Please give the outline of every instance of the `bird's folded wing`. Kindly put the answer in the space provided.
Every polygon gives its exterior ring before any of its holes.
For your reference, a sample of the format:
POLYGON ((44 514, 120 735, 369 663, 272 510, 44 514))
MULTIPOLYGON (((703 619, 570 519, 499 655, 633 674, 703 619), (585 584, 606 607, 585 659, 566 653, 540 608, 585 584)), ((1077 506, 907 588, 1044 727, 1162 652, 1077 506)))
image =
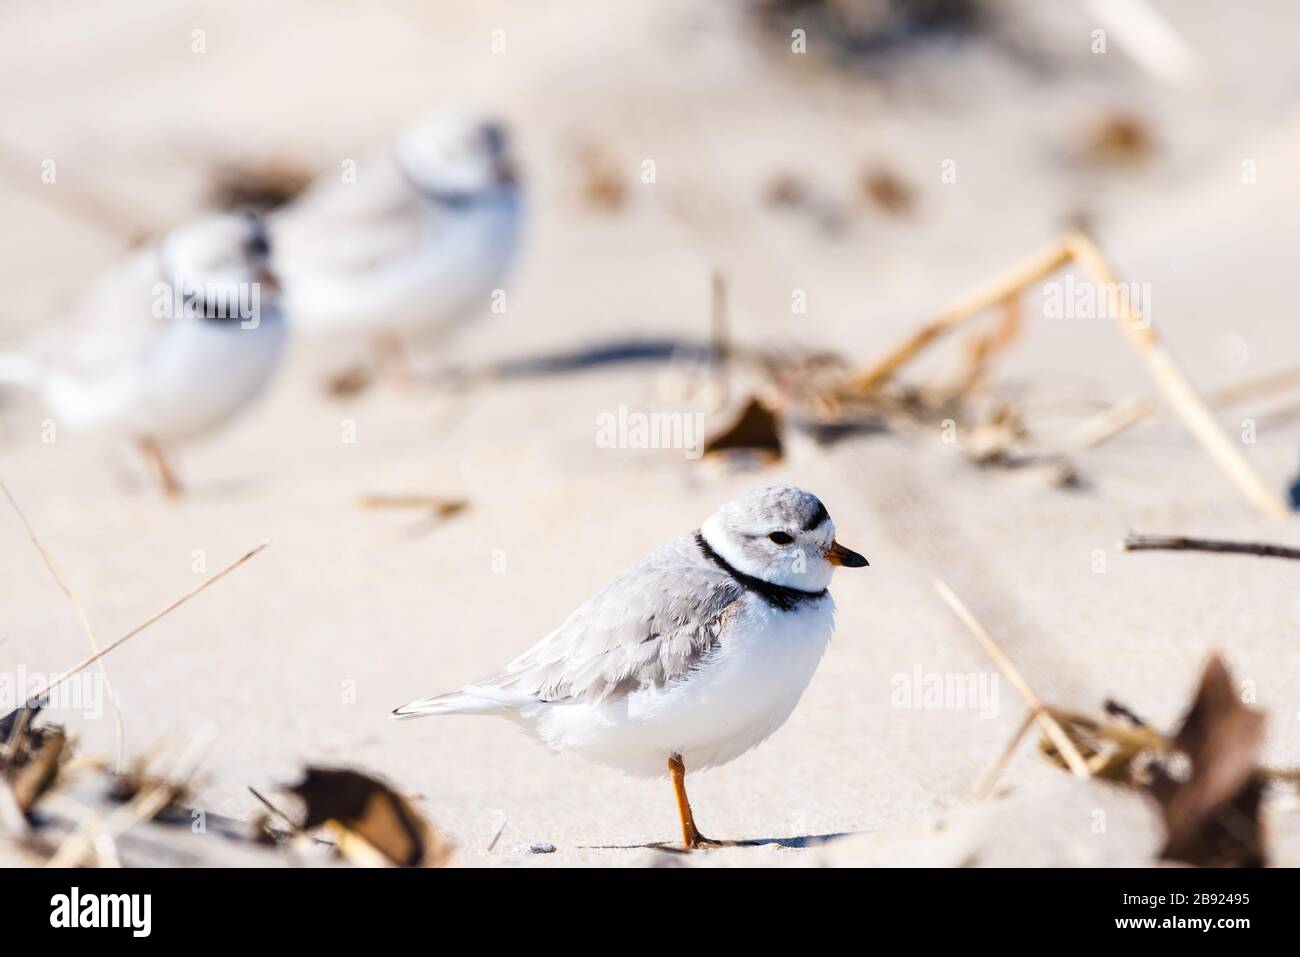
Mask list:
POLYGON ((372 164, 358 169, 356 182, 322 181, 273 222, 272 244, 280 270, 290 279, 299 274, 328 271, 363 272, 418 250, 428 237, 435 211, 410 185, 391 162, 377 160, 372 164))
POLYGON ((37 342, 36 349, 47 365, 86 379, 115 374, 133 362, 141 360, 166 329, 176 308, 173 278, 165 276, 155 247, 134 254, 96 282, 78 302, 71 319, 37 342))
POLYGON ((692 537, 685 536, 648 555, 578 609, 561 626, 502 671, 476 686, 496 688, 549 703, 570 700, 600 702, 644 688, 663 686, 695 668, 724 637, 744 592, 731 578, 701 557, 692 537))

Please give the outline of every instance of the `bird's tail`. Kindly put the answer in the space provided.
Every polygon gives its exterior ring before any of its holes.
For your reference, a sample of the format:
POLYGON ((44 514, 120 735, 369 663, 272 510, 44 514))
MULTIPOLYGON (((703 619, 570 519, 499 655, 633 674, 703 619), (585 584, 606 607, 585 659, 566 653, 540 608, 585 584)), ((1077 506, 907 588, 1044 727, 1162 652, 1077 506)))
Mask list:
POLYGON ((39 364, 29 356, 19 352, 0 352, 0 386, 11 385, 29 387, 37 382, 39 375, 39 364))
POLYGON ((529 699, 498 689, 476 686, 469 686, 459 691, 418 699, 394 710, 391 714, 397 718, 405 718, 444 714, 499 714, 511 711, 529 699))

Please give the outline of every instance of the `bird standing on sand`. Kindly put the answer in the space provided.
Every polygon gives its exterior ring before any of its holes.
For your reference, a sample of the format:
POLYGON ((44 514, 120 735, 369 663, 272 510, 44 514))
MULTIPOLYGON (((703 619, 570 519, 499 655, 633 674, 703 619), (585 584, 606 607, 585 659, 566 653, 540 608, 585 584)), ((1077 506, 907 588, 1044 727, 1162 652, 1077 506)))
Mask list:
POLYGON ((777 485, 757 490, 724 505, 695 532, 673 540, 650 553, 570 615, 562 625, 498 673, 455 692, 417 700, 392 712, 399 717, 445 714, 496 714, 510 719, 555 750, 573 752, 640 777, 671 776, 686 848, 722 843, 705 838, 696 827, 684 784, 686 769, 701 770, 729 762, 762 742, 783 724, 795 708, 829 642, 834 626, 834 604, 827 590, 835 566, 866 567, 866 558, 838 544, 828 511, 814 494, 790 485, 777 485))
POLYGON ((365 161, 340 177, 321 178, 308 192, 273 221, 278 271, 284 284, 286 309, 291 323, 308 333, 369 337, 389 366, 406 376, 404 346, 410 341, 430 342, 445 336, 466 318, 492 307, 491 295, 514 256, 521 218, 521 199, 507 133, 500 124, 458 114, 437 114, 412 124, 402 131, 390 155, 365 161))
POLYGON ((24 385, 39 394, 55 427, 136 441, 169 496, 182 489, 165 456, 172 445, 208 433, 229 420, 265 388, 282 355, 285 333, 274 280, 268 268, 269 245, 262 221, 251 214, 210 214, 177 227, 154 246, 134 254, 99 283, 69 327, 38 340, 22 353, 0 353, 0 384, 24 385))

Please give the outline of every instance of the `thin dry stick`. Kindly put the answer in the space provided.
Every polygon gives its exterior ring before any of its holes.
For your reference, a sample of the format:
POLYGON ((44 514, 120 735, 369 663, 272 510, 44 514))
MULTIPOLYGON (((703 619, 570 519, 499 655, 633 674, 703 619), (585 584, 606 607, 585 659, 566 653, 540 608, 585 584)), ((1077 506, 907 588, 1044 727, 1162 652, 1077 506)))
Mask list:
POLYGON ((992 787, 1010 760, 1019 744, 1034 722, 1037 714, 1030 709, 1015 734, 1008 742, 1001 753, 980 775, 972 787, 971 794, 973 799, 980 800, 987 796, 992 787))
POLYGON ((150 228, 123 207, 92 190, 64 180, 48 186, 40 182, 41 162, 25 155, 20 155, 12 144, 0 141, 0 169, 6 169, 6 183, 25 185, 31 197, 41 203, 54 206, 81 220, 118 236, 130 243, 138 242, 151 233, 150 228))
POLYGON ((252 786, 248 786, 249 791, 263 806, 286 822, 290 828, 292 832, 297 833, 301 830, 300 826, 282 810, 277 807, 256 789, 252 786))
MULTIPOLYGON (((0 488, 20 520, 28 536, 49 572, 72 605, 80 621, 81 626, 90 646, 92 654, 99 651, 98 643, 83 607, 76 595, 59 572, 31 525, 4 482, 0 480, 0 488)), ((114 715, 116 738, 116 770, 121 770, 124 753, 124 722, 113 686, 105 665, 101 661, 100 669, 104 677, 105 686, 114 715)))
POLYGON ((109 653, 221 579, 265 548, 270 542, 263 542, 249 551, 179 598, 169 604, 142 623, 51 680, 37 692, 29 696, 29 700, 39 700, 49 693, 52 689, 109 653))
POLYGON ((1084 421, 1077 429, 1075 435, 1075 446, 1082 450, 1094 448, 1108 441, 1134 426, 1155 412, 1159 406, 1152 400, 1141 396, 1130 396, 1100 413, 1084 421))
MULTIPOLYGON (((1084 422, 1077 430, 1077 441, 1080 448, 1093 448, 1106 442, 1159 411, 1159 405, 1152 399, 1141 396, 1130 396, 1084 422)), ((1264 397, 1300 385, 1300 368, 1290 368, 1278 372, 1230 384, 1210 393, 1208 400, 1212 408, 1230 407, 1252 399, 1264 397)))
MULTIPOLYGON (((1165 398, 1204 449, 1250 502, 1270 517, 1288 518, 1290 510, 1279 494, 1259 477, 1168 353, 1162 348, 1148 319, 1135 314, 1126 296, 1117 296, 1119 326, 1143 355, 1151 374, 1165 398)), ((872 391, 889 379, 898 369, 934 341, 974 315, 1005 299, 1008 295, 1074 261, 1092 282, 1111 288, 1119 288, 1111 271, 1096 245, 1084 233, 1073 232, 957 304, 848 384, 851 390, 872 391)))
MULTIPOLYGON (((1173 749, 1173 742, 1171 738, 1148 727, 1133 727, 1100 720, 1048 705, 1047 710, 1062 724, 1078 725, 1100 738, 1136 752, 1149 750, 1165 752, 1173 749)), ((1280 768, 1261 767, 1256 770, 1267 779, 1276 782, 1300 784, 1300 768, 1280 768)))
POLYGON ((77 867, 88 851, 102 838, 112 841, 139 823, 152 819, 171 803, 181 788, 185 787, 194 776, 215 735, 206 729, 201 729, 157 781, 143 787, 127 804, 113 812, 102 822, 97 821, 86 824, 74 831, 61 845, 45 866, 50 867, 77 867))
MULTIPOLYGON (((1159 343, 1149 320, 1134 313, 1126 296, 1120 296, 1118 319, 1122 328, 1142 354, 1158 387, 1192 434, 1249 501, 1266 514, 1276 518, 1289 517, 1289 508, 1278 493, 1263 481, 1220 425, 1179 367, 1159 343)), ((1082 233, 1072 233, 1066 240, 1074 259, 1094 282, 1114 289, 1118 284, 1096 245, 1082 233)))
POLYGON ((1091 776, 1089 766, 1072 741, 1005 654, 952 590, 944 582, 936 580, 934 584, 936 591, 973 635, 983 646, 995 663, 1030 707, 1037 721, 1065 759, 1071 770, 1077 777, 1086 778, 1091 776))
POLYGON ((1263 376, 1231 384, 1211 394, 1211 402, 1216 405, 1230 405, 1265 396, 1300 385, 1300 367, 1293 367, 1263 376))
POLYGON ((1163 550, 1242 554, 1296 560, 1300 560, 1300 548, 1266 543, 1201 539, 1178 536, 1152 536, 1130 533, 1122 543, 1123 551, 1163 550))
POLYGON ((1001 303, 1030 284, 1046 277, 1065 265, 1071 257, 1071 249, 1066 241, 1058 240, 954 304, 849 383, 849 390, 860 392, 873 391, 890 379, 900 368, 934 342, 968 319, 1001 303))
POLYGON ((360 497, 358 505, 364 508, 411 508, 430 509, 442 515, 450 515, 463 510, 468 506, 468 502, 462 499, 449 499, 420 494, 395 494, 369 493, 360 497))

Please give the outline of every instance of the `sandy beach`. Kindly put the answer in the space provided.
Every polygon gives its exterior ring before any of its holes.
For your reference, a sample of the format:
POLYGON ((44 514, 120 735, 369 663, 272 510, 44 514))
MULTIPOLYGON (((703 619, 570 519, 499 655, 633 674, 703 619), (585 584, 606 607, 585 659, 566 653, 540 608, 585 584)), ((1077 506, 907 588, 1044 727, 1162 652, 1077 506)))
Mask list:
MULTIPOLYGON (((1051 19, 1028 3, 1000 4, 1001 22, 971 39, 917 44, 869 67, 840 66, 765 35, 738 3, 672 2, 490 2, 459 6, 168 3, 121 11, 86 2, 13 10, 0 46, 0 199, 7 216, 0 349, 59 322, 88 282, 123 255, 127 238, 76 198, 95 195, 150 234, 202 209, 212 166, 283 162, 320 172, 383 148, 403 120, 444 105, 501 115, 517 137, 527 196, 527 225, 503 315, 489 309, 425 362, 432 381, 412 391, 383 380, 346 399, 324 394, 319 350, 297 339, 269 394, 228 429, 180 453, 186 497, 163 501, 130 449, 71 434, 44 442, 40 406, 7 392, 0 410, 0 475, 81 602, 99 640, 123 633, 259 542, 265 552, 103 660, 120 703, 127 759, 211 732, 194 801, 214 815, 249 821, 261 810, 248 787, 272 796, 310 764, 363 768, 410 796, 470 866, 1156 865, 1162 840, 1159 808, 1136 790, 1072 778, 1026 739, 983 801, 970 788, 1024 721, 1027 705, 933 589, 941 579, 966 601, 1044 702, 1092 715, 1114 698, 1159 730, 1176 730, 1214 649, 1268 725, 1262 765, 1300 767, 1300 566, 1259 557, 1122 551, 1128 531, 1296 544, 1295 520, 1270 519, 1250 504, 1168 408, 1093 450, 1073 444, 1080 423, 1130 395, 1162 400, 1142 358, 1112 319, 1049 317, 1040 284, 1023 295, 1023 333, 992 366, 973 407, 1012 403, 1040 449, 1064 451, 1081 482, 1062 489, 1044 468, 980 468, 928 420, 822 444, 792 429, 779 463, 744 469, 679 448, 607 448, 596 440, 601 415, 696 412, 712 435, 763 383, 740 362, 717 409, 688 353, 549 370, 533 361, 628 343, 708 344, 711 274, 725 274, 730 338, 736 350, 831 351, 862 368, 958 298, 1083 222, 1122 280, 1144 284, 1156 331, 1203 395, 1296 364, 1294 225, 1300 215, 1300 64, 1292 54, 1295 14, 1289 3, 1177 4, 1177 27, 1205 73, 1193 87, 1154 77, 1116 44, 1095 55, 1083 7, 1051 19), (871 568, 836 573, 837 634, 790 722, 754 752, 689 780, 698 821, 708 834, 769 843, 677 856, 649 846, 679 836, 671 788, 546 751, 505 721, 463 715, 394 723, 395 705, 479 678, 530 646, 630 563, 746 490, 781 481, 815 490, 834 517, 838 540, 868 556, 871 568), (1116 113, 1137 118, 1150 142, 1118 160, 1097 155, 1090 131, 1116 113), (466 509, 440 521, 417 509, 361 507, 366 494, 463 498, 466 509), (984 701, 923 703, 928 676, 971 676, 984 701), (864 175, 882 169, 907 187, 905 211, 890 212, 863 190, 864 175), (592 199, 593 166, 612 171, 618 199, 592 199), (770 199, 783 176, 811 197, 785 206, 770 199), (41 160, 57 160, 59 184, 40 184, 41 160)), ((0 511, 0 669, 56 674, 88 653, 76 615, 6 505, 0 511)), ((1284 494, 1300 463, 1294 391, 1214 410, 1267 487, 1284 494)), ((1264 810, 1270 864, 1300 865, 1300 806, 1293 788, 1270 795, 1264 810)), ((108 707, 52 710, 86 755, 114 755, 116 724, 108 707)), ((961 363, 959 341, 938 344, 899 376, 931 383, 961 363)), ((33 864, 22 849, 0 842, 0 863, 33 864)))

